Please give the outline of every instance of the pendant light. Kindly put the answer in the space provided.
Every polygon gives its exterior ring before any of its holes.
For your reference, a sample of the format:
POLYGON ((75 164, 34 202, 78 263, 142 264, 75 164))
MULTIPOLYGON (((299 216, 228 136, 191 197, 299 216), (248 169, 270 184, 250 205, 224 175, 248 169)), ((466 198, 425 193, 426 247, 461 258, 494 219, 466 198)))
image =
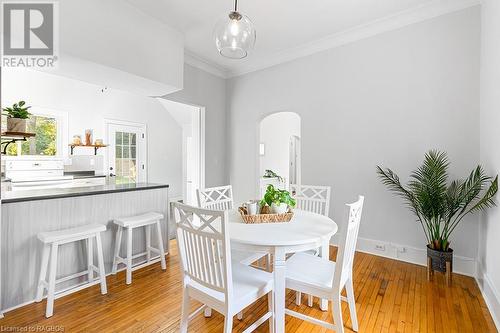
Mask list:
POLYGON ((222 56, 234 59, 241 59, 246 57, 249 50, 253 48, 256 38, 256 32, 250 19, 246 16, 238 12, 237 7, 237 0, 235 0, 234 11, 232 11, 226 16, 219 20, 214 29, 214 37, 217 49, 222 56))

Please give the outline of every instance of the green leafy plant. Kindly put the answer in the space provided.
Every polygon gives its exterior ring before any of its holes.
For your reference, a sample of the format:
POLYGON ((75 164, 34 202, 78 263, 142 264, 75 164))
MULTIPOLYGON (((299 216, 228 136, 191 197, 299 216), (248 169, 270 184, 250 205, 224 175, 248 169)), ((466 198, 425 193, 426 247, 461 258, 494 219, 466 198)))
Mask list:
POLYGON ((288 191, 275 188, 271 183, 267 188, 264 196, 260 203, 262 207, 266 204, 270 206, 274 203, 275 205, 279 205, 282 203, 284 203, 291 207, 295 207, 296 203, 295 199, 293 199, 288 191))
POLYGON ((494 178, 487 176, 481 166, 477 166, 466 179, 454 180, 448 184, 448 171, 449 163, 446 153, 433 150, 427 153, 421 166, 410 174, 410 180, 406 186, 402 185, 398 176, 390 169, 377 166, 377 172, 383 183, 393 192, 402 197, 412 211, 416 216, 422 227, 429 245, 433 249, 441 251, 448 251, 450 244, 450 236, 460 222, 469 214, 485 210, 490 207, 495 206, 494 197, 498 190, 498 175, 494 178))
POLYGON ((282 177, 277 174, 272 170, 267 169, 264 173, 263 178, 278 178, 279 181, 282 182, 285 180, 282 177))
POLYGON ((12 107, 3 108, 4 114, 10 118, 27 119, 28 119, 31 114, 30 114, 28 110, 32 106, 25 106, 25 101, 19 101, 19 102, 12 105, 12 107))

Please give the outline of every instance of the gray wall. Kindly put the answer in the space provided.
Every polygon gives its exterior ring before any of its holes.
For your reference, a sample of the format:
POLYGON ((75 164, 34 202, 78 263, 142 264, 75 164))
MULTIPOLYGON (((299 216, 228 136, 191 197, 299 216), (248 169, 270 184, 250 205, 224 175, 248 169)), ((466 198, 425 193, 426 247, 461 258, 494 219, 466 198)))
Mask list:
POLYGON ((226 171, 226 152, 227 148, 226 141, 226 80, 186 64, 184 66, 184 90, 165 96, 163 98, 183 103, 205 107, 206 113, 205 119, 206 127, 205 131, 206 141, 205 154, 206 158, 205 165, 206 170, 205 181, 207 187, 227 184, 228 178, 226 171))
MULTIPOLYGON (((500 153, 498 145, 500 138, 499 126, 500 122, 500 97, 499 93, 500 81, 500 2, 496 0, 484 0, 482 6, 482 30, 481 75, 481 110, 480 114, 481 126, 480 144, 481 148, 481 162, 490 174, 498 174, 500 170, 500 153)), ((480 229, 478 278, 490 307, 491 312, 498 326, 500 317, 500 267, 498 257, 500 250, 500 208, 497 207, 489 210, 483 217, 480 229)))
MULTIPOLYGON (((341 220, 344 203, 354 201, 358 193, 366 195, 364 217, 360 232, 361 237, 424 248, 425 240, 419 225, 400 200, 386 190, 376 176, 375 166, 379 164, 394 168, 405 182, 408 175, 421 161, 425 152, 433 148, 447 151, 452 163, 451 173, 455 176, 464 177, 479 161, 479 43, 480 15, 479 6, 410 26, 284 64, 228 80, 229 141, 230 145, 229 171, 237 202, 254 197, 257 189, 258 123, 265 115, 279 111, 296 111, 302 118, 302 184, 323 184, 333 186, 331 217, 341 220)), ((457 255, 475 258, 477 253, 478 218, 474 217, 459 228, 451 241, 457 255)))

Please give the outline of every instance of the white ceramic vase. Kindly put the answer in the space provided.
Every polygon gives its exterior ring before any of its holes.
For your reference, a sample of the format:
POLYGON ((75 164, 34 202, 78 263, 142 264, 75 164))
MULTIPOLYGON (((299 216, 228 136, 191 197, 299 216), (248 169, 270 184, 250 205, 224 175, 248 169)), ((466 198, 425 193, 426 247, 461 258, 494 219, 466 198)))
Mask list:
POLYGON ((276 214, 282 214, 286 213, 288 209, 288 205, 286 203, 282 203, 279 205, 274 204, 276 203, 272 203, 271 208, 271 213, 276 214))

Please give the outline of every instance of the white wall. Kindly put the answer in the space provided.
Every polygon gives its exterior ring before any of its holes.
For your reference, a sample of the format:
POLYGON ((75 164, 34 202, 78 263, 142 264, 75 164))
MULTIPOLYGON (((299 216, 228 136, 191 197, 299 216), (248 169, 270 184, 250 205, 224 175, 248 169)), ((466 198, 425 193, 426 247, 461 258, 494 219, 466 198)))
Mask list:
MULTIPOLYGON (((20 69, 19 70, 3 68, 1 81, 2 97, 2 102, 24 100, 31 105, 68 113, 68 133, 70 138, 75 134, 83 135, 86 128, 94 128, 94 138, 105 138, 104 118, 123 120, 147 124, 148 133, 148 180, 152 182, 167 183, 171 185, 171 195, 182 195, 181 181, 182 177, 182 129, 171 116, 156 99, 112 89, 101 92, 102 87, 76 80, 39 72, 20 69)), ((92 154, 93 150, 79 151, 75 149, 75 153, 82 154, 92 154)), ((105 155, 105 149, 100 149, 99 154, 105 155)))
POLYGON ((60 16, 60 55, 58 59, 59 68, 55 71, 61 75, 95 84, 138 93, 148 96, 157 96, 182 89, 183 83, 184 42, 182 35, 165 24, 145 14, 125 1, 119 0, 102 1, 98 0, 66 0, 59 2, 60 16))
POLYGON ((186 64, 184 67, 184 90, 163 97, 164 98, 182 103, 205 107, 205 122, 206 126, 205 135, 205 140, 206 144, 205 151, 205 183, 207 187, 228 184, 228 176, 226 170, 226 151, 227 147, 226 126, 226 81, 219 77, 186 64))
MULTIPOLYGON (((268 116, 261 121, 260 126, 260 143, 264 143, 265 147, 265 152, 264 156, 260 156, 260 171, 259 176, 263 176, 265 169, 271 169, 279 175, 285 178, 287 182, 290 180, 289 174, 290 169, 289 165, 290 161, 289 155, 290 145, 290 137, 295 136, 300 137, 300 118, 296 113, 286 112, 280 112, 268 116)), ((254 152, 250 149, 249 154, 254 152)))
MULTIPOLYGON (((453 176, 465 177, 479 161, 479 33, 480 25, 479 6, 389 32, 284 64, 228 80, 228 101, 230 157, 230 178, 237 202, 251 198, 255 191, 258 149, 257 125, 269 113, 280 111, 298 112, 302 121, 302 183, 331 185, 333 190, 331 216, 338 221, 342 217, 344 203, 353 201, 359 193, 366 196, 363 222, 359 237, 406 245, 419 249, 425 248, 424 236, 414 217, 399 199, 388 191, 376 176, 375 167, 379 164, 394 168, 405 182, 410 172, 420 164, 426 151, 434 148, 447 151, 452 162, 451 172, 453 176), (256 154, 248 154, 253 149, 256 154)), ((477 258, 478 220, 477 216, 463 222, 451 239, 456 256, 477 258)), ((417 253, 425 259, 424 250, 417 253)))
MULTIPOLYGON (((498 174, 500 170, 500 152, 498 146, 500 139, 499 125, 500 121, 500 96, 499 92, 500 78, 500 2, 496 0, 483 0, 482 4, 481 63, 481 103, 480 120, 481 124, 480 141, 480 150, 481 162, 490 174, 498 174)), ((498 258, 500 251, 500 208, 496 207, 490 210, 483 216, 480 227, 478 280, 497 326, 500 327, 500 267, 498 258)))

